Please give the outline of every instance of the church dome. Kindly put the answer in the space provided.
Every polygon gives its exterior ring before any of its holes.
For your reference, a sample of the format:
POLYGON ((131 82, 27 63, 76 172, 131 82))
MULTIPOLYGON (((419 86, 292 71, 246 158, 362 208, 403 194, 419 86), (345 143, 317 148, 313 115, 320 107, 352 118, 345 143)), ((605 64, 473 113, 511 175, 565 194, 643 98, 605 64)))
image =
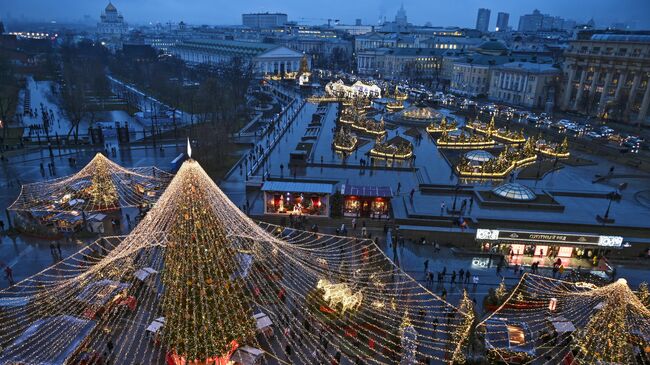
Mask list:
POLYGON ((106 6, 105 11, 108 12, 115 12, 117 11, 116 7, 111 3, 113 2, 108 2, 110 3, 106 6))

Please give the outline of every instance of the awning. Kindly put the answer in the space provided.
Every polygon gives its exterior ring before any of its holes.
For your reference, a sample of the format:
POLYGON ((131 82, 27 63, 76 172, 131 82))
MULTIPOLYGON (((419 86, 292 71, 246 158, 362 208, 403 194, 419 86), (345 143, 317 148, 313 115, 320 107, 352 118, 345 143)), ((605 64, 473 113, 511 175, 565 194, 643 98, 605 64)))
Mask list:
POLYGON ((334 190, 334 184, 322 183, 299 182, 277 181, 266 181, 263 185, 261 191, 280 192, 307 193, 333 194, 334 190))
POLYGON ((373 186, 355 185, 343 184, 341 188, 341 195, 351 195, 363 197, 384 197, 391 198, 393 195, 391 187, 387 186, 373 186))
POLYGON ((23 296, 21 297, 6 297, 0 298, 0 308, 13 308, 26 306, 30 302, 32 297, 30 296, 23 296))
POLYGON ((135 277, 142 281, 144 281, 151 275, 156 274, 159 272, 149 267, 145 267, 136 271, 134 274, 135 277))
POLYGON ((153 333, 157 333, 164 325, 165 321, 165 317, 159 317, 154 320, 146 329, 146 331, 153 333))
POLYGON ((564 333, 570 333, 575 332, 576 328, 575 327, 572 323, 568 321, 563 321, 565 322, 552 322, 553 326, 557 334, 564 333))
POLYGON ((262 330, 268 327, 272 326, 273 323, 268 315, 262 312, 258 313, 253 316, 256 321, 256 329, 258 330, 262 330))
POLYGON ((37 320, 32 324, 18 337, 0 353, 0 364, 35 364, 33 350, 36 346, 40 349, 39 358, 48 360, 44 362, 39 360, 38 364, 57 365, 64 365, 94 329, 97 323, 93 321, 81 319, 72 316, 64 315, 63 316, 49 317, 37 320), (58 346, 43 346, 48 343, 56 343, 58 346))

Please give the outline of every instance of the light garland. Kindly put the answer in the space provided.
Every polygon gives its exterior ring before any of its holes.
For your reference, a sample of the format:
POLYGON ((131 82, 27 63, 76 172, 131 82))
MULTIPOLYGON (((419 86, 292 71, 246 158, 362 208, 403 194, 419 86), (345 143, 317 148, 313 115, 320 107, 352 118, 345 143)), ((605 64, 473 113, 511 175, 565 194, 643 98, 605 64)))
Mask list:
POLYGON ((111 161, 99 152, 88 164, 77 173, 73 175, 53 180, 23 185, 19 196, 8 209, 12 211, 23 212, 78 212, 82 211, 87 213, 101 211, 113 210, 126 207, 136 207, 148 202, 154 201, 170 182, 173 175, 153 167, 126 169, 111 161))
MULTIPOLYGON (((581 283, 574 283, 525 273, 521 280, 497 309, 480 322, 478 326, 489 343, 490 333, 488 324, 498 322, 508 325, 517 326, 523 323, 528 330, 524 330, 515 347, 519 349, 527 347, 532 349, 532 353, 516 349, 514 355, 525 356, 525 362, 544 364, 556 364, 571 361, 577 364, 610 363, 634 363, 634 347, 643 346, 643 338, 650 336, 650 312, 629 288, 623 279, 602 287, 595 287, 581 283)), ((504 359, 513 354, 511 350, 496 343, 490 343, 494 350, 492 353, 504 359)))
POLYGON ((25 305, 4 307, 0 319, 3 330, 0 338, 7 346, 0 354, 0 362, 39 362, 66 352, 75 344, 86 343, 94 349, 104 347, 110 339, 115 345, 110 357, 113 363, 209 363, 224 364, 241 345, 270 349, 267 356, 286 359, 285 355, 274 350, 289 345, 292 353, 288 363, 329 362, 336 348, 349 363, 357 356, 377 364, 396 364, 403 351, 397 331, 404 312, 427 314, 411 318, 412 329, 417 332, 416 356, 427 356, 438 362, 448 362, 456 348, 451 342, 452 333, 466 330, 462 321, 444 322, 451 311, 458 319, 466 315, 427 290, 394 265, 373 241, 295 231, 287 237, 281 227, 252 221, 227 198, 194 160, 185 162, 155 206, 128 237, 102 239, 7 290, 0 291, 0 303, 28 298, 25 305), (125 284, 126 291, 106 298, 111 305, 98 308, 102 314, 95 319, 101 326, 85 334, 83 323, 70 322, 62 332, 57 322, 45 322, 29 333, 26 329, 40 318, 68 317, 85 318, 89 304, 75 299, 85 290, 91 298, 101 294, 95 283, 103 280, 125 284), (348 308, 333 321, 323 317, 306 300, 322 279, 345 285, 351 290, 351 295, 336 296, 335 306, 348 308), (255 328, 253 313, 263 311, 274 324, 270 331, 255 328), (154 322, 158 323, 149 337, 142 331, 154 322), (328 338, 329 345, 326 351, 319 333, 328 338), (135 272, 153 273, 143 279, 136 277, 135 272), (30 338, 20 342, 15 341, 28 333, 30 338))

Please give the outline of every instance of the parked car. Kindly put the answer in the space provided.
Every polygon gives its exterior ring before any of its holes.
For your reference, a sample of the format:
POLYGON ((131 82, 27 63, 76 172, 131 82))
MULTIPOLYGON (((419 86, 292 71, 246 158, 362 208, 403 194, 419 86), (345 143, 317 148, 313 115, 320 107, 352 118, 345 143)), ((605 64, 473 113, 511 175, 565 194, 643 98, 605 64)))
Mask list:
POLYGON ((602 135, 595 131, 591 131, 587 133, 586 136, 593 139, 599 139, 603 137, 602 135))

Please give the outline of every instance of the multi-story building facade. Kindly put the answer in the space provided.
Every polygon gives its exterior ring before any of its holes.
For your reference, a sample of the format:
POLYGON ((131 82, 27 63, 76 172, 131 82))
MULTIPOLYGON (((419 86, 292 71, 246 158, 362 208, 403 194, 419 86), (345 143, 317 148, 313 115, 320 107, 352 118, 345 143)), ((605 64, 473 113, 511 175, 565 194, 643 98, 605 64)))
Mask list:
POLYGON ((418 38, 409 34, 372 32, 359 36, 355 37, 355 52, 358 52, 371 49, 382 48, 410 48, 418 46, 418 38))
POLYGON ((476 58, 460 57, 453 60, 451 84, 450 85, 450 91, 464 95, 472 96, 487 95, 489 89, 490 69, 491 64, 488 59, 489 57, 480 57, 476 58))
POLYGON ((572 30, 575 25, 575 21, 568 20, 557 16, 553 16, 546 14, 542 14, 537 8, 530 14, 522 15, 519 20, 518 31, 533 33, 542 30, 572 30))
POLYGON ((560 105, 562 109, 576 111, 598 116, 605 116, 612 119, 648 125, 648 110, 650 103, 650 35, 646 34, 594 34, 584 39, 573 40, 565 54, 565 61, 563 65, 564 86, 560 105))
POLYGON ((242 14, 242 24, 247 27, 259 29, 266 28, 270 28, 281 27, 288 23, 288 18, 287 14, 281 13, 250 13, 248 14, 242 14))
POLYGON ((373 75, 388 79, 408 78, 413 79, 431 80, 439 77, 444 51, 439 49, 409 48, 400 48, 394 49, 382 48, 370 50, 360 52, 357 56, 357 69, 359 74, 366 75, 373 75))
POLYGON ((513 62, 493 67, 491 71, 488 95, 490 100, 496 101, 529 108, 545 108, 547 102, 551 101, 551 96, 560 74, 560 70, 552 65, 526 62, 513 62))
POLYGON ((447 77, 451 73, 449 90, 455 93, 472 96, 477 96, 488 95, 490 87, 491 71, 497 67, 506 63, 519 62, 551 63, 551 58, 523 55, 513 55, 504 43, 494 40, 490 40, 485 42, 472 53, 456 57, 451 57, 447 60, 443 61, 442 76, 447 77))
POLYGON ((508 31, 509 25, 509 13, 501 12, 499 12, 497 16, 496 30, 497 32, 501 32, 508 31))
MULTIPOLYGON (((185 40, 170 48, 170 52, 175 56, 190 64, 205 64, 218 65, 230 62, 237 57, 252 67, 254 73, 259 76, 271 74, 278 75, 298 72, 303 54, 283 46, 265 43, 207 39, 194 39, 192 40, 185 40)), ((310 69, 312 60, 307 59, 310 69)))
POLYGON ((448 50, 468 51, 472 50, 477 47, 484 42, 484 39, 480 38, 459 37, 447 36, 436 36, 431 38, 422 40, 418 43, 423 48, 430 48, 448 50))
POLYGON ((476 24, 476 29, 483 32, 487 32, 489 27, 490 15, 491 12, 490 9, 484 8, 479 8, 478 10, 476 24))

